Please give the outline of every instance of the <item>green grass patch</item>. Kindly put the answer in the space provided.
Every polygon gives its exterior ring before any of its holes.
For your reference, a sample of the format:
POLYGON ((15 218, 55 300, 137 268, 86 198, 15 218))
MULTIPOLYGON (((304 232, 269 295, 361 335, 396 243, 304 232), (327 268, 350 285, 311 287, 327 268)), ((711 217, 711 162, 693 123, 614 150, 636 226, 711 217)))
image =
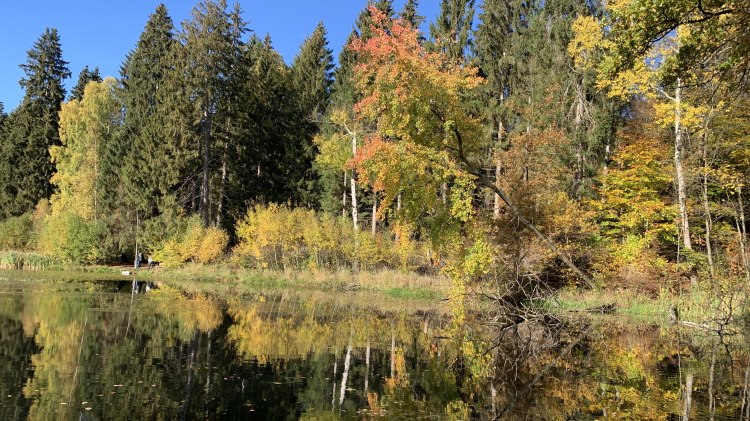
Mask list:
POLYGON ((441 294, 439 292, 425 288, 396 287, 385 290, 385 293, 389 296, 397 298, 408 299, 433 300, 441 297, 441 294))

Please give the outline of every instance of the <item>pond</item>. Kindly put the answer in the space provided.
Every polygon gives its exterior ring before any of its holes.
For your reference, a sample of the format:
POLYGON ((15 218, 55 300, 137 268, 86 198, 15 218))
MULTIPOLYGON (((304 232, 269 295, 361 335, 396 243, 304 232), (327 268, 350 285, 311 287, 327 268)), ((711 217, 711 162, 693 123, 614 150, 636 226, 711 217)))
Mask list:
POLYGON ((171 419, 529 419, 533 420, 656 419, 740 419, 750 411, 748 388, 748 340, 740 328, 724 338, 677 326, 664 326, 613 317, 573 315, 568 319, 549 317, 499 330, 470 313, 458 324, 448 302, 389 300, 376 294, 270 290, 223 297, 184 293, 164 287, 155 289, 128 281, 33 278, 23 273, 3 272, 0 276, 0 419, 96 420, 171 419))

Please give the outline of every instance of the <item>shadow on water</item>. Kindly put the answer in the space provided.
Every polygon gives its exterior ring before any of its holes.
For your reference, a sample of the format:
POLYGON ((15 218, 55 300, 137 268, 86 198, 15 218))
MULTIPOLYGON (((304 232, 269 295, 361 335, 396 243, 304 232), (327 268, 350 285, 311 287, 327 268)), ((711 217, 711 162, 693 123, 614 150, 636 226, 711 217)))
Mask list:
POLYGON ((580 317, 519 324, 501 333, 485 325, 466 322, 460 326, 447 315, 448 310, 407 305, 385 309, 366 296, 348 295, 346 302, 326 293, 261 291, 243 298, 188 295, 132 280, 104 281, 6 281, 0 288, 0 419, 359 419, 363 418, 414 419, 444 418, 577 420, 612 419, 742 419, 750 411, 748 343, 745 331, 726 338, 676 326, 662 327, 613 318, 580 317))

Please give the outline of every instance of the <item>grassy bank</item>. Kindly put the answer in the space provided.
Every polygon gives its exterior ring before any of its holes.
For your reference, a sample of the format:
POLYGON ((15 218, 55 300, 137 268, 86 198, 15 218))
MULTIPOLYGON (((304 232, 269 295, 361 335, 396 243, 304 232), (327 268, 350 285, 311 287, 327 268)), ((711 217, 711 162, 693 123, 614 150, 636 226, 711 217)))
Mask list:
POLYGON ((310 289, 341 292, 368 291, 380 292, 393 297, 412 299, 436 299, 445 295, 451 283, 444 276, 427 276, 391 270, 354 272, 348 271, 261 271, 226 265, 208 265, 188 264, 178 268, 168 269, 142 270, 137 274, 139 278, 156 280, 190 292, 203 292, 208 289, 220 292, 242 291, 243 289, 276 288, 310 289))
MULTIPOLYGON (((9 263, 0 267, 4 270, 29 270, 27 277, 34 277, 38 271, 51 271, 72 279, 82 278, 88 280, 97 278, 106 279, 130 279, 134 276, 140 280, 152 280, 191 293, 241 294, 247 291, 255 291, 261 288, 282 288, 330 291, 343 293, 359 291, 376 292, 396 298, 426 300, 443 298, 447 293, 451 283, 442 275, 428 276, 394 270, 368 271, 355 272, 349 271, 261 271, 243 268, 239 266, 226 264, 203 265, 199 264, 186 264, 176 268, 140 269, 136 271, 131 267, 123 266, 103 266, 99 265, 83 266, 63 265, 48 259, 33 260, 37 257, 31 253, 14 253, 12 258, 7 258, 11 253, 0 255, 0 262, 4 262, 4 257, 9 263), (123 271, 131 272, 131 276, 122 276, 123 271)), ((45 277, 49 275, 38 274, 45 277)))
POLYGON ((655 296, 628 289, 606 290, 585 290, 563 289, 552 299, 546 301, 541 305, 550 312, 559 315, 580 314, 601 315, 600 309, 604 307, 614 308, 613 312, 606 314, 622 317, 629 321, 651 324, 670 324, 670 307, 677 309, 680 321, 699 323, 714 328, 723 323, 749 319, 750 314, 743 303, 747 303, 748 292, 746 286, 738 285, 732 288, 707 285, 695 285, 678 292, 664 290, 655 296))

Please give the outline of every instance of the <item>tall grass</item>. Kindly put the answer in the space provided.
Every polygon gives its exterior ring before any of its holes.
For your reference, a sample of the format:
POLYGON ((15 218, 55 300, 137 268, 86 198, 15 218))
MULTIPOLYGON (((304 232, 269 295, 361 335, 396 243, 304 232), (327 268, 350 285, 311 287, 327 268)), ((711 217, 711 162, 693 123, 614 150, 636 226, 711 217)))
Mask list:
POLYGON ((30 252, 8 251, 0 251, 0 269, 11 270, 47 270, 60 265, 54 258, 38 253, 30 252))

